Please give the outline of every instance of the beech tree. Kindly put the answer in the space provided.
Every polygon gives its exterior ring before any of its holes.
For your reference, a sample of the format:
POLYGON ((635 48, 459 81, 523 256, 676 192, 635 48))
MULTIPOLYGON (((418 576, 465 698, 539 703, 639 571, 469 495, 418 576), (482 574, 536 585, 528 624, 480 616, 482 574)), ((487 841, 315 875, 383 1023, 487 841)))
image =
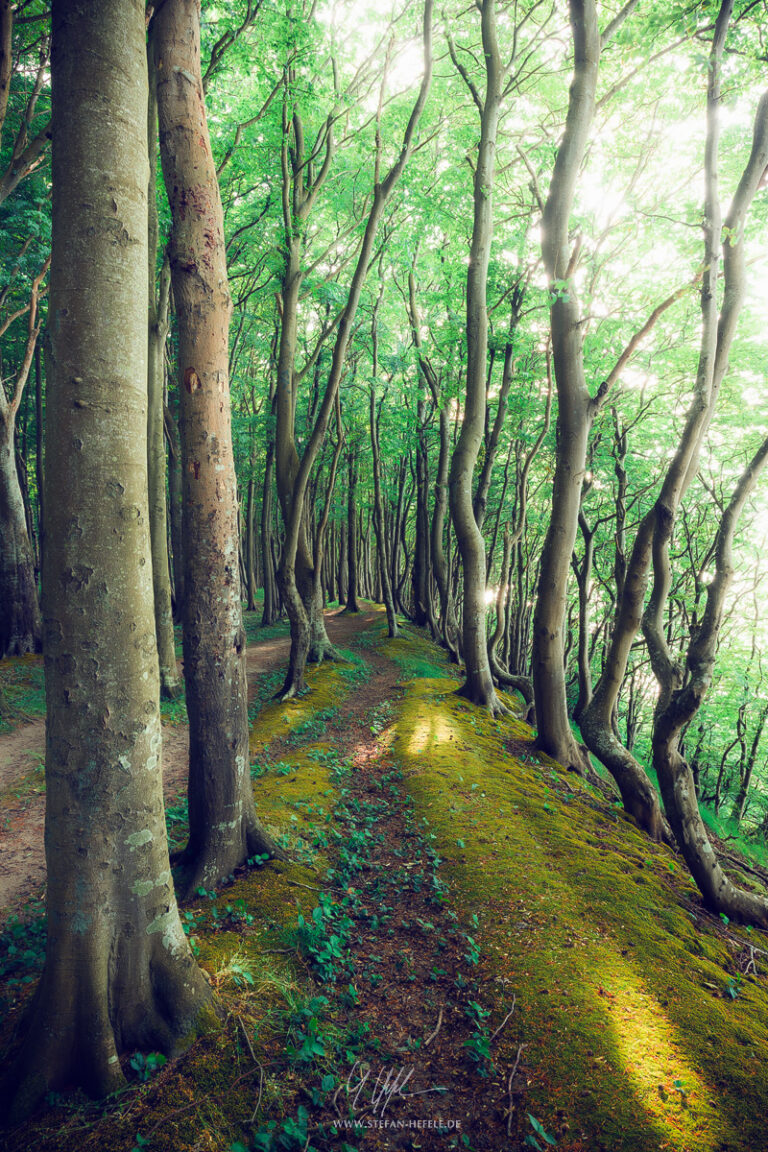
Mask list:
POLYGON ((199 0, 166 0, 155 15, 153 60, 159 113, 161 161, 173 219, 169 253, 178 323, 183 474, 183 542, 184 564, 183 649, 187 704, 190 721, 189 806, 189 841, 179 861, 184 873, 182 892, 191 894, 200 886, 211 888, 254 855, 284 856, 257 820, 249 769, 245 642, 240 595, 238 510, 232 449, 228 362, 230 307, 221 202, 209 140, 200 61, 199 0))
POLYGON ((23 1044, 6 1087, 11 1119, 24 1115, 49 1091, 77 1083, 96 1095, 114 1091, 123 1081, 119 1055, 135 1048, 170 1052, 197 1028, 212 993, 192 957, 179 918, 168 859, 160 770, 161 738, 148 519, 146 438, 147 84, 144 5, 136 0, 106 0, 98 9, 72 0, 54 0, 52 66, 54 118, 51 365, 48 402, 44 596, 47 715, 46 781, 47 931, 45 967, 27 1019, 23 1044))
MULTIPOLYGON (((322 398, 301 458, 297 455, 293 432, 295 408, 295 374, 290 370, 291 359, 288 355, 278 368, 276 444, 278 483, 285 522, 285 539, 280 566, 281 591, 291 625, 291 650, 288 669, 280 698, 290 699, 305 688, 305 669, 312 642, 312 619, 317 620, 316 607, 310 615, 297 580, 297 561, 304 531, 304 501, 311 473, 324 440, 345 365, 352 330, 382 216, 414 148, 416 133, 430 88, 432 72, 432 0, 425 0, 423 22, 424 69, 419 91, 406 125, 399 153, 385 174, 382 170, 383 143, 377 118, 373 187, 364 231, 344 304, 337 321, 331 363, 322 398)), ((306 181, 313 168, 305 163, 301 128, 293 121, 295 148, 289 153, 286 140, 283 153, 283 215, 287 240, 295 233, 296 221, 304 220, 318 191, 318 181, 324 174, 331 152, 330 129, 313 145, 313 156, 325 147, 325 160, 315 180, 307 186, 306 181), (294 165, 294 184, 288 178, 289 154, 294 165), (288 195, 292 186, 295 196, 288 195)), ((301 279, 301 271, 295 267, 287 283, 292 289, 301 279)), ((288 337, 284 319, 281 347, 288 337)), ((318 584, 313 581, 309 600, 318 584)))
POLYGON ((486 408, 486 364, 488 341, 487 282, 493 227, 493 190, 496 162, 495 154, 502 93, 506 82, 497 39, 495 0, 482 0, 480 7, 483 51, 485 62, 485 94, 483 99, 472 86, 473 96, 480 112, 481 133, 473 184, 474 221, 467 279, 466 313, 467 325, 467 377, 465 405, 459 438, 452 456, 448 481, 450 510, 462 561, 464 596, 462 620, 462 654, 467 677, 460 694, 495 713, 507 711, 495 692, 488 656, 486 633, 486 566, 484 538, 473 507, 473 476, 485 426, 486 408))
POLYGON ((28 305, 7 318, 0 331, 6 331, 12 321, 27 312, 27 334, 21 363, 13 379, 9 395, 0 380, 0 656, 23 655, 41 650, 42 628, 36 581, 35 560, 29 536, 16 459, 15 438, 17 417, 28 379, 42 322, 39 307, 40 288, 49 264, 48 260, 33 281, 28 305))

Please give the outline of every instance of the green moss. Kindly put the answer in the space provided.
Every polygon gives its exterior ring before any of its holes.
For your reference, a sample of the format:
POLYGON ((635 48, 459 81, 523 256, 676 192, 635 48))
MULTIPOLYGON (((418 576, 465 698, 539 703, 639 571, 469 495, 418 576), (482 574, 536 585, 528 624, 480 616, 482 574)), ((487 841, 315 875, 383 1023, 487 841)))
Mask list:
MULTIPOLYGON (((703 911, 691 881, 669 850, 651 844, 618 811, 598 802, 577 778, 568 777, 535 751, 530 730, 516 720, 495 720, 450 693, 451 682, 442 678, 409 682, 401 705, 395 749, 419 813, 430 822, 453 894, 466 918, 476 912, 480 927, 471 931, 481 948, 488 978, 505 980, 517 996, 517 1034, 508 1031, 504 1055, 511 1064, 519 1043, 524 1043, 532 1090, 526 1106, 557 1136, 560 1149, 619 1149, 626 1152, 656 1152, 660 1146, 685 1152, 756 1148, 764 1140, 762 1119, 768 1106, 768 1078, 759 1061, 768 1040, 768 994, 759 979, 743 982, 735 1000, 727 994, 728 982, 739 971, 731 942, 723 939, 722 926, 703 911)), ((407 638, 402 639, 397 660, 407 662, 407 638)))
POLYGON ((18 725, 36 717, 44 716, 46 710, 44 676, 42 657, 38 655, 28 655, 0 660, 0 688, 8 708, 4 714, 0 712, 0 733, 11 731, 18 725))

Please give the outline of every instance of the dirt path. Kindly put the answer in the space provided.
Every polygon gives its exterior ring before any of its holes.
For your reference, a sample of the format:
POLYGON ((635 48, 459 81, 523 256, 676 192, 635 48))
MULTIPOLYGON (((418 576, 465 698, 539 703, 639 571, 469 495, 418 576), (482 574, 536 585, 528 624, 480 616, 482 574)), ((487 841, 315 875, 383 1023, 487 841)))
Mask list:
MULTIPOLYGON (((43 842, 45 806, 43 766, 45 750, 45 722, 40 719, 22 725, 10 732, 0 735, 0 928, 11 914, 19 912, 31 896, 39 891, 45 880, 45 864, 43 842)), ((163 724, 163 784, 166 803, 183 793, 187 778, 189 736, 187 724, 163 724)), ((282 667, 287 661, 290 641, 288 637, 250 645, 247 652, 247 668, 249 699, 255 695, 261 677, 282 667)), ((345 615, 340 611, 326 614, 327 629, 333 643, 344 646, 361 630, 378 618, 377 610, 371 609, 355 615, 345 615)))
POLYGON ((342 788, 334 816, 340 824, 330 906, 338 917, 327 930, 343 934, 345 960, 339 960, 334 982, 341 988, 351 981, 358 992, 348 1020, 369 1029, 375 1040, 375 1054, 346 1069, 337 1095, 310 1118, 310 1131, 336 1131, 340 1147, 362 1144, 369 1150, 470 1148, 491 1152, 508 1146, 507 1121, 515 1076, 498 1064, 498 1041, 512 1015, 514 1000, 503 988, 488 988, 474 942, 451 908, 451 892, 441 877, 437 855, 415 811, 390 750, 402 674, 386 656, 368 648, 364 657, 371 670, 370 680, 343 704, 332 729, 342 788))

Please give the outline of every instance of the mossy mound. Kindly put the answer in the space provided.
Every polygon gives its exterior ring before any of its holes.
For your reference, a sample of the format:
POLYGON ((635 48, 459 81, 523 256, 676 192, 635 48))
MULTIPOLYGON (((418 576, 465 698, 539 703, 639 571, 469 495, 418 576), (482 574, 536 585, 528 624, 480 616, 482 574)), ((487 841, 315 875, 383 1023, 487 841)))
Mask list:
POLYGON ((657 1152, 661 1147, 683 1152, 747 1152, 768 1146, 763 1124, 768 1102, 768 1077, 762 1057, 768 1041, 768 993, 765 958, 757 955, 759 975, 742 975, 751 947, 765 947, 763 935, 728 929, 705 911, 680 861, 668 849, 651 844, 618 810, 534 751, 531 729, 514 719, 495 720, 455 695, 456 680, 441 678, 408 682, 399 712, 395 750, 420 815, 429 822, 456 905, 467 919, 476 914, 479 925, 471 930, 482 952, 487 988, 504 987, 517 995, 517 1007, 500 1052, 511 1066, 521 1043, 528 1088, 514 1114, 519 1136, 528 1131, 526 1112, 536 1116, 565 1152, 657 1152))

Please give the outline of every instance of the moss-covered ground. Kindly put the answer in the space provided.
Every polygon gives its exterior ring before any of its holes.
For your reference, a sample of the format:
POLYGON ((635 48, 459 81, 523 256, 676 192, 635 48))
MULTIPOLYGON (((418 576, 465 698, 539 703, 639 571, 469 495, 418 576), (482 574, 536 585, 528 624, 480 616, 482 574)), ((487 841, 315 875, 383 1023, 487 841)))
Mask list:
MULTIPOLYGON (((129 1089, 103 1105, 68 1097, 52 1099, 46 1114, 6 1138, 10 1152, 70 1149, 224 1152, 232 1147, 274 1152, 370 1147, 511 1149, 554 1146, 565 1152, 755 1152, 767 1148, 768 942, 763 934, 738 928, 707 914, 678 856, 649 842, 605 797, 535 752, 531 730, 513 715, 494 720, 456 695, 458 680, 440 651, 413 628, 389 642, 380 622, 361 634, 345 661, 310 671, 310 694, 281 706, 270 701, 266 682, 252 710, 251 757, 256 802, 263 821, 291 852, 295 861, 243 871, 217 893, 205 893, 181 911, 195 951, 226 1008, 224 1028, 198 1041, 177 1062, 126 1054, 129 1089), (449 1084, 456 1108, 469 1100, 477 1122, 457 1131, 345 1131, 332 1121, 350 1107, 344 1081, 356 1060, 427 1060, 434 1083, 449 1084), (433 890, 434 917, 388 919, 375 893, 394 907, 421 898, 419 876, 433 890), (364 781, 347 750, 364 745, 367 739, 364 781), (425 1004, 441 1033, 435 1042, 423 1025, 425 1004), (393 826, 386 832, 386 796, 391 796, 393 826), (460 939, 465 955, 457 967, 452 949, 460 939), (474 1012, 470 1041, 459 1029, 474 1012), (397 1002, 397 1026, 385 1013, 397 1002), (399 966, 387 958, 396 944, 399 966)), ((2 1042, 11 1045, 42 958, 41 920, 38 913, 26 925, 14 924, 0 938, 0 976, 5 1008, 2 1042)), ((183 838, 183 810, 171 828, 183 838)))

